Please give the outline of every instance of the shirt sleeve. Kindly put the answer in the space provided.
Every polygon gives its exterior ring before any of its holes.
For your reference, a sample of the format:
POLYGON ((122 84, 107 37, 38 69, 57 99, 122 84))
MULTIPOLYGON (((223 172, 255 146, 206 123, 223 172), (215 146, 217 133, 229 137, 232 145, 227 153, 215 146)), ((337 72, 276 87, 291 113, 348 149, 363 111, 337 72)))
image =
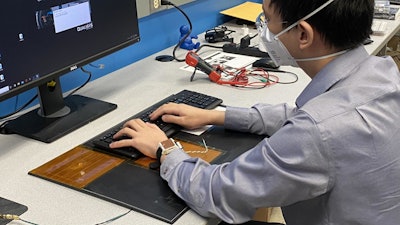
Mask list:
POLYGON ((161 175, 168 183, 172 190, 192 208, 201 215, 208 217, 217 217, 229 223, 242 223, 251 219, 257 208, 288 205, 303 200, 313 198, 324 193, 328 190, 331 180, 331 170, 330 157, 324 150, 325 146, 321 140, 318 129, 313 122, 307 115, 303 115, 281 124, 281 128, 270 137, 263 140, 253 148, 241 155, 231 162, 218 165, 211 165, 199 158, 191 158, 181 150, 175 151, 168 155, 161 166, 161 175))
POLYGON ((284 122, 297 111, 297 108, 291 107, 287 104, 269 105, 271 104, 257 104, 250 108, 227 107, 225 117, 226 117, 224 126, 229 129, 258 134, 271 136, 274 133, 281 128, 284 122))

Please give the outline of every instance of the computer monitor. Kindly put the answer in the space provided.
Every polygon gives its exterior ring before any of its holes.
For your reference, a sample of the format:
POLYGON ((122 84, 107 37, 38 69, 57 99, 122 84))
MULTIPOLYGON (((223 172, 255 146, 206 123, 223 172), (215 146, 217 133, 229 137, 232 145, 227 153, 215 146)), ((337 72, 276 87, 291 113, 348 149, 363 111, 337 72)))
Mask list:
POLYGON ((140 40, 136 4, 136 0, 1 0, 0 8, 0 102, 17 95, 29 89, 37 88, 39 97, 40 107, 25 114, 14 120, 8 122, 5 128, 7 132, 15 133, 45 142, 51 142, 110 111, 116 108, 115 104, 79 95, 73 95, 63 98, 59 77, 129 45, 136 43, 140 40))

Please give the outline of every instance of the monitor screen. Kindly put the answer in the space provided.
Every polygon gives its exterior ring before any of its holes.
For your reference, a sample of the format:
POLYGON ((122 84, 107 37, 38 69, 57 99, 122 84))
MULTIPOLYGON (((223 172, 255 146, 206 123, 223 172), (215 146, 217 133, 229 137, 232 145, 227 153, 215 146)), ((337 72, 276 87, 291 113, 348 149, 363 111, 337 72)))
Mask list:
MULTIPOLYGON (((36 114, 54 119, 56 117, 67 117, 68 114, 72 114, 86 107, 81 105, 91 104, 92 100, 72 99, 60 103, 61 90, 58 77, 83 66, 97 59, 134 43, 140 41, 136 4, 136 0, 2 0, 0 4, 0 25, 1 29, 0 42, 0 102, 34 87, 38 87, 41 106, 40 110, 36 114), (49 90, 47 83, 55 80, 58 85, 55 90, 49 90), (50 108, 56 104, 56 109, 50 108), (50 109, 46 108, 48 104, 50 109)), ((41 128, 53 127, 56 122, 47 121, 41 128)), ((105 111, 109 111, 113 107, 105 103, 105 111)), ((92 114, 89 112, 78 112, 79 116, 83 114, 92 114)), ((38 133, 42 131, 36 130, 32 132, 38 133)), ((69 126, 66 130, 72 130, 69 126)), ((66 100, 61 97, 62 101, 66 100)))

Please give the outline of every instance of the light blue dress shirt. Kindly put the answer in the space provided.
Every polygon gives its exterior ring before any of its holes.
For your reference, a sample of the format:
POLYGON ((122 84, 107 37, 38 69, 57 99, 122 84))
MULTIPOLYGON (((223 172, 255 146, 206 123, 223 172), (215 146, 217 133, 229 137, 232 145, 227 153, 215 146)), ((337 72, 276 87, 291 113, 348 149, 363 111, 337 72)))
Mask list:
POLYGON ((220 165, 211 165, 199 159, 189 157, 182 151, 174 151, 166 157, 161 167, 161 175, 176 194, 186 201, 189 206, 200 214, 207 217, 218 217, 230 223, 241 223, 251 219, 256 209, 262 207, 281 206, 287 225, 400 225, 400 75, 397 67, 391 58, 369 56, 363 47, 359 47, 338 57, 317 74, 297 99, 295 108, 284 104, 278 105, 258 104, 249 109, 228 107, 226 111, 225 128, 266 135, 270 136, 231 162, 220 165))

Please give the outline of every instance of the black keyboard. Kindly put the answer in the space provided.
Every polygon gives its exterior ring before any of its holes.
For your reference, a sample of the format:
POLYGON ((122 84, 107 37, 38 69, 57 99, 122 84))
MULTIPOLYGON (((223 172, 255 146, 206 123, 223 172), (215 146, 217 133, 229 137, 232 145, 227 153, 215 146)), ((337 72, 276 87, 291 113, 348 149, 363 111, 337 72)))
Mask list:
POLYGON ((114 141, 113 136, 117 132, 122 128, 126 121, 136 118, 139 118, 146 122, 150 122, 156 124, 160 129, 164 131, 169 138, 183 128, 175 124, 166 123, 159 119, 155 121, 150 121, 149 116, 152 112, 160 106, 166 103, 172 102, 179 103, 184 103, 196 107, 206 109, 210 109, 214 108, 222 103, 221 99, 204 94, 187 90, 184 90, 176 94, 170 96, 156 103, 135 115, 129 118, 115 126, 103 132, 87 142, 85 144, 91 147, 96 150, 101 150, 99 151, 115 154, 134 159, 140 158, 142 155, 138 150, 132 147, 128 147, 116 149, 110 149, 109 144, 114 141))

